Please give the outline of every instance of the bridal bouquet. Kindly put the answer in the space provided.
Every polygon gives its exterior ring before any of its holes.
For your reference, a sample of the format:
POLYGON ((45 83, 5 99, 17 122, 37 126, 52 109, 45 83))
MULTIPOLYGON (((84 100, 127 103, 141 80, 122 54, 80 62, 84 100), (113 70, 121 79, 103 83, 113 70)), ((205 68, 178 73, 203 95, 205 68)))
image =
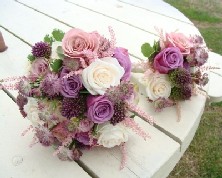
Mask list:
POLYGON ((135 66, 137 71, 140 65, 140 72, 138 80, 138 74, 133 74, 137 81, 143 89, 143 93, 148 99, 148 101, 153 102, 156 111, 161 111, 163 108, 174 105, 178 105, 179 101, 189 100, 193 94, 197 93, 197 91, 203 91, 202 87, 206 85, 208 81, 208 76, 204 69, 203 64, 205 64, 208 58, 208 50, 204 42, 202 37, 197 35, 188 37, 181 33, 175 32, 168 33, 164 34, 161 30, 159 33, 160 39, 151 46, 148 42, 142 45, 141 50, 144 56, 148 58, 148 60, 140 64, 135 66))
POLYGON ((134 86, 129 80, 131 72, 131 62, 127 50, 120 47, 115 47, 115 38, 112 30, 110 28, 111 41, 104 37, 97 32, 88 33, 80 29, 72 29, 65 34, 60 30, 54 30, 51 35, 46 35, 44 41, 36 43, 32 48, 32 51, 28 58, 30 62, 30 67, 28 76, 22 78, 17 87, 19 91, 17 101, 21 114, 29 119, 33 125, 28 129, 34 131, 34 143, 38 142, 45 146, 53 146, 56 150, 54 154, 58 156, 61 160, 78 160, 82 154, 81 150, 92 148, 98 146, 109 148, 116 146, 120 146, 124 151, 124 143, 128 141, 128 133, 127 128, 130 128, 145 139, 149 137, 139 126, 133 119, 132 115, 138 115, 152 123, 152 118, 143 112, 132 103, 135 97, 134 86))

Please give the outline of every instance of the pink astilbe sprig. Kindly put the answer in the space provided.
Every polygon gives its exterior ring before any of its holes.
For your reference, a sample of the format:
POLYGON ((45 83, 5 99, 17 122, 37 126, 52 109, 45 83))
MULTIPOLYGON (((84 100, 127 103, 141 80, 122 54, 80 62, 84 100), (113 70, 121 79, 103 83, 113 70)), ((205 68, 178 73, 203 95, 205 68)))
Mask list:
POLYGON ((29 146, 31 148, 38 143, 39 143, 39 142, 38 138, 34 135, 32 140, 29 146))
POLYGON ((181 118, 181 107, 179 102, 176 102, 176 108, 178 119, 177 117, 177 122, 180 122, 181 118))
POLYGON ((220 69, 222 68, 215 66, 209 66, 203 65, 205 66, 200 66, 199 68, 201 73, 207 71, 212 70, 214 70, 217 69, 215 70, 220 69))
POLYGON ((59 146, 55 152, 54 151, 53 156, 56 156, 60 153, 62 153, 62 150, 66 147, 70 145, 72 141, 72 136, 68 136, 65 141, 63 141, 61 146, 59 146))
POLYGON ((0 80, 0 81, 5 82, 9 82, 16 81, 25 80, 28 78, 25 76, 15 76, 11 77, 8 77, 0 80))
POLYGON ((19 83, 18 82, 14 83, 4 84, 4 83, 0 85, 0 89, 4 89, 2 88, 9 90, 18 90, 19 83))
POLYGON ((126 145, 127 144, 123 143, 120 145, 120 149, 122 156, 120 168, 121 171, 125 166, 127 161, 127 156, 126 145))
POLYGON ((197 95, 199 94, 207 98, 207 99, 211 99, 210 98, 206 91, 205 91, 199 87, 195 87, 192 91, 192 94, 196 96, 197 95))
POLYGON ((129 110, 130 111, 141 118, 146 121, 150 124, 153 125, 155 122, 153 117, 149 115, 138 107, 133 104, 129 102, 127 102, 127 107, 129 110))
POLYGON ((145 140, 149 138, 151 138, 149 134, 144 131, 138 124, 139 123, 137 123, 131 118, 125 118, 121 123, 125 126, 133 130, 134 132, 145 140))
POLYGON ((94 139, 93 136, 92 131, 90 131, 88 132, 89 140, 89 145, 92 146, 93 144, 94 139))
POLYGON ((21 136, 25 136, 29 131, 34 131, 34 129, 32 125, 29 126, 29 127, 22 132, 21 136))
POLYGON ((110 44, 110 49, 109 52, 110 50, 110 55, 113 55, 115 46, 116 44, 116 40, 114 31, 111 26, 107 27, 109 28, 109 32, 111 37, 110 44))
POLYGON ((82 71, 84 70, 80 69, 76 71, 72 71, 68 73, 68 74, 63 77, 64 78, 68 78, 74 75, 78 75, 82 74, 82 71))

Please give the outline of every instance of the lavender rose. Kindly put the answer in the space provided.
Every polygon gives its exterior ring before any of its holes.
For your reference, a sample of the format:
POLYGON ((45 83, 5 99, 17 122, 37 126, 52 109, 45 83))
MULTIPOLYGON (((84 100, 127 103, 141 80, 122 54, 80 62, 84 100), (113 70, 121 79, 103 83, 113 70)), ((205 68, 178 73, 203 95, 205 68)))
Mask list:
POLYGON ((125 72, 122 78, 121 79, 125 81, 128 80, 129 80, 130 76, 131 68, 131 62, 129 57, 128 50, 124 48, 118 47, 119 48, 115 48, 114 55, 114 56, 118 61, 120 65, 124 68, 125 72))
POLYGON ((77 29, 72 29, 67 32, 64 37, 62 41, 62 47, 65 55, 72 58, 79 57, 83 57, 84 55, 83 51, 85 50, 89 50, 93 52, 97 52, 99 45, 99 38, 98 33, 94 32, 90 33, 88 33, 76 28, 77 29))
POLYGON ((180 48, 174 47, 168 47, 170 48, 166 48, 157 55, 156 56, 154 59, 154 69, 158 70, 159 72, 163 74, 167 74, 170 70, 175 69, 181 67, 183 67, 183 57, 179 49, 180 48))
POLYGON ((88 132, 80 132, 82 133, 77 133, 76 138, 79 142, 84 144, 85 145, 90 145, 90 140, 88 132))
POLYGON ((109 120, 113 117, 114 111, 113 105, 111 101, 109 101, 107 97, 103 96, 94 96, 90 95, 87 99, 87 104, 88 110, 87 115, 89 119, 90 119, 95 123, 103 123, 109 120))
POLYGON ((41 75, 45 75, 49 70, 48 69, 48 65, 49 67, 48 63, 45 58, 39 58, 35 59, 32 63, 31 68, 31 73, 37 76, 41 75))
POLYGON ((63 77, 71 71, 67 70, 69 69, 63 68, 60 75, 61 81, 61 88, 60 93, 65 97, 72 98, 76 98, 78 95, 79 91, 82 87, 82 83, 80 79, 79 75, 73 75, 67 78, 65 77, 63 77))
POLYGON ((84 119, 80 121, 78 128, 81 132, 86 132, 90 131, 94 124, 91 120, 85 119, 84 119))

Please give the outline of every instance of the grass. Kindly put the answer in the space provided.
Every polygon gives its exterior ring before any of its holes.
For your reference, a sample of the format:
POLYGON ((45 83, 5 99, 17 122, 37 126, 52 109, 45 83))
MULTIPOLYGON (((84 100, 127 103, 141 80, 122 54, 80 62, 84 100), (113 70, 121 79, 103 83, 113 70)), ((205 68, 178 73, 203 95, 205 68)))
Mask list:
MULTIPOLYGON (((222 102, 218 103, 214 103, 210 106, 206 106, 199 127, 193 140, 184 155, 171 173, 168 178, 222 178, 222 102)), ((222 55, 222 0, 164 0, 168 3, 172 5, 182 12, 186 16, 192 21, 199 30, 204 38, 206 42, 208 47, 213 51, 222 55)))

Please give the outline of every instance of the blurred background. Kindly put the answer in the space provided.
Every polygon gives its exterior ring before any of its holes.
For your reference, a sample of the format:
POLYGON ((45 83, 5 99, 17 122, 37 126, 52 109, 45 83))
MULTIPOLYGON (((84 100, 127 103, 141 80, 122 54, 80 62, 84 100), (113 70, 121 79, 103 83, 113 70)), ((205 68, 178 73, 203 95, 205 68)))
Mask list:
MULTIPOLYGON (((222 178, 222 102, 214 103, 210 106, 206 106, 204 114, 202 116, 201 122, 194 138, 192 142, 187 150, 168 178, 222 178)), ((170 4, 182 12, 186 16, 190 19, 199 30, 204 38, 207 45, 210 50, 221 55, 222 55, 222 0, 163 0, 170 4)))

